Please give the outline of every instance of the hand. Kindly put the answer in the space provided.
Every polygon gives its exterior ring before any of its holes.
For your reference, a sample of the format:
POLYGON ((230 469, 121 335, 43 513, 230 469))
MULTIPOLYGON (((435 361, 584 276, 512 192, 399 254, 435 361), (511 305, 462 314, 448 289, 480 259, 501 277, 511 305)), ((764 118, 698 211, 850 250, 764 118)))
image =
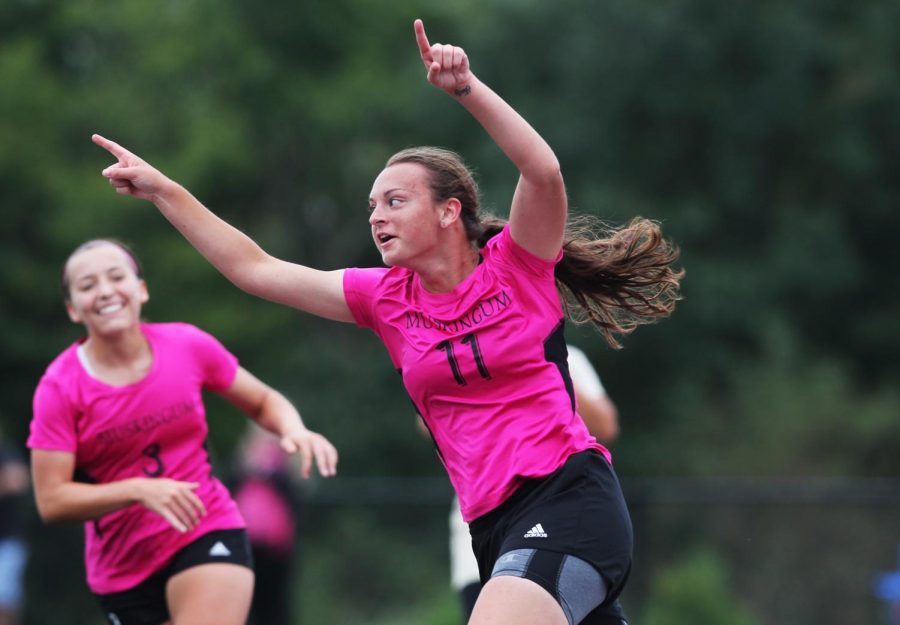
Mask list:
POLYGON ((165 188, 173 183, 167 177, 138 157, 116 143, 94 133, 91 140, 96 144, 105 149, 117 158, 117 163, 106 168, 102 171, 102 175, 107 178, 118 193, 152 201, 159 197, 165 188))
POLYGON ((206 515, 206 509, 199 497, 194 492, 198 487, 199 483, 178 481, 166 478, 140 478, 138 490, 138 501, 148 509, 162 516, 178 531, 184 533, 197 527, 202 517, 206 515))
POLYGON ((422 60, 428 72, 427 78, 430 83, 452 95, 460 96, 468 93, 473 76, 470 71, 468 57, 462 48, 455 46, 443 44, 430 44, 427 37, 422 20, 416 19, 414 23, 416 38, 422 60))
POLYGON ((335 475, 338 456, 336 448, 324 436, 305 428, 292 430, 281 437, 281 446, 284 451, 291 454, 295 453, 299 455, 301 476, 308 479, 311 475, 313 458, 315 460, 320 476, 327 477, 335 475))

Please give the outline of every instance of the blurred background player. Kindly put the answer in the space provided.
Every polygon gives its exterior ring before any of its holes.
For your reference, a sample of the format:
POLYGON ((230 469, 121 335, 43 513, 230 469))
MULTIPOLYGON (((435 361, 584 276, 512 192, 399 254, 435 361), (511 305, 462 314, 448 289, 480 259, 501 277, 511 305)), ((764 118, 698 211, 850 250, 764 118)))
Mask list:
POLYGON ((232 487, 233 496, 244 519, 254 562, 256 578, 249 622, 255 625, 297 625, 293 609, 291 588, 296 580, 297 537, 300 523, 300 501, 297 495, 296 468, 292 466, 275 437, 251 422, 238 448, 235 481, 232 487))
POLYGON ((567 344, 568 355, 567 361, 576 396, 577 412, 585 422, 591 434, 603 443, 613 443, 619 435, 619 420, 617 407, 607 393, 599 376, 584 352, 571 344, 567 344))

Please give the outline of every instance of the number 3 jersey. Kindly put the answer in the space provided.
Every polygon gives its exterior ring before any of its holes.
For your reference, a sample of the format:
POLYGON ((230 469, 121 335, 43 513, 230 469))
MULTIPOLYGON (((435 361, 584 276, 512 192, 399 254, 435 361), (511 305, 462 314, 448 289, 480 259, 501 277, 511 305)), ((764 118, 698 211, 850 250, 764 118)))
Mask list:
POLYGON ((96 593, 103 594, 130 589, 167 564, 176 551, 211 530, 241 528, 245 524, 226 488, 213 476, 205 444, 208 430, 201 389, 220 391, 230 387, 238 368, 237 359, 210 335, 186 323, 142 324, 141 328, 154 354, 151 369, 142 380, 123 386, 111 386, 91 376, 81 364, 77 351, 79 343, 71 345, 50 364, 36 389, 28 448, 68 452, 75 455, 75 481, 105 483, 132 478, 164 478, 200 484, 195 491, 207 510, 198 527, 182 535, 161 516, 136 503, 85 524, 85 558, 89 588, 96 593))
POLYGON ((546 476, 560 467, 571 454, 593 447, 609 458, 609 452, 590 435, 577 413, 566 361, 563 312, 554 277, 555 262, 536 257, 514 242, 507 226, 484 247, 480 265, 450 293, 430 293, 422 286, 418 275, 405 268, 347 269, 344 274, 344 295, 358 325, 371 329, 382 339, 413 403, 430 430, 457 494, 465 521, 471 521, 500 505, 526 479, 546 476))

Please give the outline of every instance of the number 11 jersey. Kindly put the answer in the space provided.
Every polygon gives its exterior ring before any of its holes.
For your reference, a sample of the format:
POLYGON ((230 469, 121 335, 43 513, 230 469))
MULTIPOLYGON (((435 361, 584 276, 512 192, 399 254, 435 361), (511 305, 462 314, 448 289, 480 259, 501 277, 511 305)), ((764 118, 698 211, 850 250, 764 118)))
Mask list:
POLYGON ((526 479, 544 477, 559 468, 572 453, 595 448, 609 458, 609 452, 592 437, 577 412, 566 360, 563 308, 555 285, 554 268, 562 254, 554 261, 539 259, 514 242, 507 226, 483 248, 480 265, 449 293, 430 293, 422 286, 418 275, 405 268, 347 269, 344 274, 344 293, 357 324, 375 332, 383 341, 413 403, 427 425, 457 493, 464 519, 469 522, 500 505, 526 479))

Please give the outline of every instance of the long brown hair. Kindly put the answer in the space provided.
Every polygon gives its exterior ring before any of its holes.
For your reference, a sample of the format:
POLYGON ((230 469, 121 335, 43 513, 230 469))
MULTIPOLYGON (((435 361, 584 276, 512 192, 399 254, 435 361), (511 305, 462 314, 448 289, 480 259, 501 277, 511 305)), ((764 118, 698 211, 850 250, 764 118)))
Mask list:
MULTIPOLYGON (((681 299, 679 289, 684 270, 673 267, 680 257, 678 247, 663 238, 659 222, 637 217, 623 227, 616 228, 591 215, 576 215, 569 218, 563 241, 564 258, 555 266, 555 277, 568 317, 577 324, 590 323, 600 330, 611 347, 620 348, 619 335, 627 335, 640 325, 652 323, 671 314, 677 301, 681 299)), ((398 152, 389 159, 386 166, 402 163, 418 163, 429 172, 433 199, 439 202, 454 197, 462 204, 461 217, 468 239, 480 249, 505 226, 506 220, 480 214, 480 193, 472 172, 455 152, 437 147, 414 147, 398 152)))

